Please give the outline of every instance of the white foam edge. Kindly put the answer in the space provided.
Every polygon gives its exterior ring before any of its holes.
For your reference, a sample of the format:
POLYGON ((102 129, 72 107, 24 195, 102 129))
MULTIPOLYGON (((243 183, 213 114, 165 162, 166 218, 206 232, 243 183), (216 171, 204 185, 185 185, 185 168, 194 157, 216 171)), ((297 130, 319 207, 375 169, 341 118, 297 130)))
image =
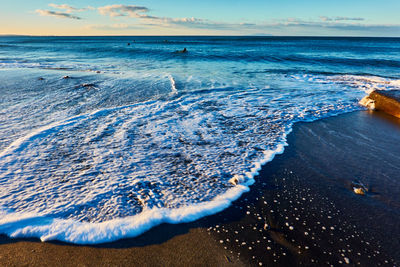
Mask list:
MULTIPOLYGON (((287 129, 282 137, 281 142, 273 149, 264 151, 264 157, 260 160, 254 163, 250 171, 245 173, 246 178, 244 182, 237 185, 229 189, 224 193, 209 201, 175 209, 161 208, 156 208, 145 210, 137 215, 114 219, 99 223, 81 222, 71 219, 61 219, 42 216, 31 213, 24 213, 8 212, 0 208, 0 233, 5 234, 12 238, 38 238, 42 241, 58 240, 60 241, 83 245, 105 243, 114 241, 125 238, 132 238, 138 236, 152 228, 163 223, 177 224, 191 222, 210 215, 215 214, 227 208, 244 193, 250 191, 249 187, 255 182, 254 177, 258 175, 263 165, 273 160, 275 155, 284 153, 284 147, 288 145, 287 141, 287 137, 293 129, 294 121, 288 125, 287 129)), ((42 130, 65 124, 69 122, 73 123, 76 119, 88 116, 88 114, 72 118, 61 123, 55 123, 37 130, 12 144, 9 149, 14 148, 33 136, 42 130)), ((297 121, 308 122, 316 121, 315 119, 302 120, 297 121)), ((330 114, 330 116, 337 116, 343 112, 336 114, 330 114)), ((92 115, 97 115, 98 111, 90 113, 92 115)))
POLYGON ((172 75, 167 75, 168 78, 170 82, 171 88, 171 92, 170 94, 174 95, 178 94, 178 91, 176 87, 176 83, 175 80, 172 75))
POLYGON ((12 238, 27 237, 39 238, 43 241, 57 240, 77 244, 94 244, 110 242, 125 238, 132 238, 138 236, 152 228, 163 223, 177 224, 182 223, 191 222, 203 217, 217 213, 227 208, 244 193, 250 191, 249 187, 255 182, 254 178, 258 173, 262 166, 268 162, 272 161, 275 155, 284 153, 284 147, 287 146, 286 137, 291 131, 291 126, 283 137, 282 141, 275 149, 264 151, 264 157, 253 165, 255 166, 250 171, 245 174, 248 179, 243 183, 235 186, 229 189, 224 193, 207 202, 200 203, 174 209, 162 208, 156 208, 145 210, 137 215, 114 219, 99 223, 81 222, 71 219, 62 219, 39 216, 33 213, 24 213, 8 212, 0 208, 0 232, 12 238))
MULTIPOLYGON (((23 237, 27 238, 30 237, 39 238, 43 242, 52 240, 56 240, 78 244, 94 244, 110 242, 125 238, 132 238, 138 236, 152 228, 163 223, 169 223, 174 224, 190 222, 206 216, 220 212, 228 207, 244 193, 250 191, 249 187, 255 182, 254 177, 258 175, 263 165, 273 160, 275 155, 284 153, 284 147, 288 145, 287 141, 287 137, 293 129, 293 125, 297 122, 309 122, 350 112, 343 110, 340 112, 331 114, 318 118, 300 119, 289 124, 279 144, 273 149, 264 151, 264 157, 253 164, 252 169, 244 174, 246 177, 245 181, 229 189, 224 193, 209 201, 175 209, 159 208, 148 209, 136 215, 122 218, 118 218, 103 222, 97 223, 81 222, 70 219, 61 219, 42 216, 31 213, 21 213, 7 212, 0 207, 0 233, 5 234, 12 238, 23 237)), ((41 128, 15 141, 0 154, 0 157, 7 156, 14 151, 19 149, 24 142, 30 140, 44 131, 53 129, 55 127, 62 126, 90 116, 96 116, 102 113, 118 109, 138 106, 136 104, 100 110, 70 118, 61 122, 57 122, 41 128)))

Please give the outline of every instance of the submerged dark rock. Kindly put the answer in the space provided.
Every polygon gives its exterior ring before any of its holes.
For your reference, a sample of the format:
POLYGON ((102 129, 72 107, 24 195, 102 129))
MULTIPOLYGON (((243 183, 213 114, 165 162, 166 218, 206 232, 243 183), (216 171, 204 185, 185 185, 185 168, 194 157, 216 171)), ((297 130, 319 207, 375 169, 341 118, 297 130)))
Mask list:
POLYGON ((175 51, 175 53, 187 53, 188 52, 186 48, 185 48, 182 50, 175 51))
POLYGON ((360 104, 367 107, 371 109, 380 110, 397 117, 400 118, 400 90, 392 90, 388 91, 384 90, 377 90, 372 92, 367 96, 363 98, 360 102, 360 104))
POLYGON ((95 84, 89 83, 86 83, 82 84, 82 87, 95 87, 95 84))
POLYGON ((96 88, 96 85, 92 83, 83 83, 83 84, 75 86, 75 89, 80 88, 88 88, 86 89, 96 88))

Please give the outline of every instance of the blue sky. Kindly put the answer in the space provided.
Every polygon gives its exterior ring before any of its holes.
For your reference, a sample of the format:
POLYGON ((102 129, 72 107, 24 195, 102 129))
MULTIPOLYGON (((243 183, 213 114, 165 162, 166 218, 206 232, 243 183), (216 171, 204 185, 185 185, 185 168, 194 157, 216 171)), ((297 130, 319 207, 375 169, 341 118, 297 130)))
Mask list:
POLYGON ((319 0, 276 0, 272 1, 266 0, 213 0, 192 1, 174 0, 143 0, 133 1, 101 0, 67 0, 63 1, 45 0, 26 1, 20 0, 1 0, 0 19, 0 34, 62 35, 262 35, 310 35, 333 36, 395 36, 400 37, 400 0, 337 0, 333 1, 319 0))

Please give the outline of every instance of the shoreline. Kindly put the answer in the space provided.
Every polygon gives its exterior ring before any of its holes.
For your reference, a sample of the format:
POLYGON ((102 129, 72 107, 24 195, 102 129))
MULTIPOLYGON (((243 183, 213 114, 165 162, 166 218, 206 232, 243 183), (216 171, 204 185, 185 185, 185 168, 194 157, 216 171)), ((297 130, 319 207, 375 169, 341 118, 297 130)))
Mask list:
POLYGON ((236 213, 236 219, 208 229, 227 245, 227 250, 233 250, 239 257, 248 259, 251 265, 284 266, 300 266, 343 265, 349 263, 353 265, 395 266, 399 264, 400 254, 397 249, 400 245, 398 238, 400 234, 400 226, 396 223, 400 217, 399 181, 395 179, 399 171, 400 159, 398 152, 398 145, 400 141, 400 120, 383 112, 359 111, 308 123, 299 123, 293 127, 293 132, 288 137, 289 146, 285 150, 285 154, 279 155, 262 169, 250 193, 246 194, 230 208, 220 214, 222 218, 236 213), (354 194, 353 183, 363 183, 368 191, 365 196, 354 194))
MULTIPOLYGON (((366 156, 361 156, 353 162, 347 160, 364 152, 360 142, 358 150, 354 143, 359 138, 371 142, 380 138, 400 138, 386 129, 400 129, 400 121, 379 112, 357 111, 308 123, 304 122, 296 123, 287 138, 289 145, 281 155, 276 155, 274 159, 263 166, 249 192, 245 193, 228 208, 221 212, 190 223, 172 225, 162 224, 133 239, 125 239, 110 243, 87 246, 73 245, 60 242, 39 242, 34 239, 11 239, 0 235, 0 259, 8 265, 23 265, 19 260, 23 260, 30 265, 49 264, 53 265, 62 264, 65 259, 72 265, 132 265, 139 264, 172 265, 178 263, 196 265, 270 265, 303 264, 310 265, 322 263, 337 264, 351 263, 364 265, 367 260, 382 264, 398 263, 400 257, 394 250, 398 246, 388 232, 400 233, 399 229, 393 220, 399 215, 399 200, 393 195, 392 180, 386 179, 382 185, 375 186, 373 176, 369 181, 361 169, 369 168, 373 175, 379 175, 378 171, 371 169, 366 156), (373 187, 366 196, 357 196, 351 190, 351 184, 355 178, 337 178, 356 171, 358 179, 363 179, 363 183, 373 187), (354 235, 352 227, 344 229, 354 236, 347 244, 345 233, 338 231, 343 222, 361 229, 354 235), (383 244, 378 241, 376 250, 356 251, 365 241, 372 245, 377 239, 384 240, 383 244), (298 198, 299 190, 319 200, 302 205, 303 200, 298 198), (352 203, 358 211, 369 211, 374 214, 360 220, 364 213, 354 216, 354 207, 346 207, 352 203), (381 220, 383 216, 386 223, 372 224, 374 217, 381 220), (319 219, 311 218, 330 211, 334 215, 323 216, 319 219), (332 150, 344 158, 329 158, 332 150), (331 132, 342 133, 342 139, 335 139, 331 132), (378 123, 375 133, 370 133, 368 127, 376 128, 371 123, 378 123), (339 252, 335 242, 342 245, 346 252, 339 252), (384 225, 389 228, 385 233, 380 231, 384 225), (336 224, 331 222, 332 218, 337 218, 336 224), (340 198, 347 200, 344 206, 340 198), (371 253, 372 259, 363 253, 371 253), (309 177, 312 170, 315 177, 309 177), (386 217, 394 211, 392 217, 386 217), (364 226, 368 222, 370 229, 364 226), (369 241, 369 235, 375 238, 369 241), (394 249, 388 249, 390 243, 394 249), (315 237, 311 242, 308 237, 315 237), (304 211, 301 216, 297 212, 304 211), (348 145, 348 150, 343 150, 348 145)), ((395 155, 396 148, 390 143, 379 143, 381 151, 387 150, 388 155, 395 155)), ((391 168, 390 156, 382 159, 385 168, 391 168)), ((379 165, 378 157, 370 159, 379 165)))

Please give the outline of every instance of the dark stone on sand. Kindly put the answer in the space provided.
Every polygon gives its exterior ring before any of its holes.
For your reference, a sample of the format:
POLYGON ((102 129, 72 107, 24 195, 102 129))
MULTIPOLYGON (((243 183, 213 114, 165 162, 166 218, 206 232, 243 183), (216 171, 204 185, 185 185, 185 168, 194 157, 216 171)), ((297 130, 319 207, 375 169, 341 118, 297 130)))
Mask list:
POLYGON ((396 117, 400 118, 400 90, 393 90, 389 91, 381 90, 377 90, 370 93, 370 95, 364 98, 359 102, 363 105, 369 108, 383 111, 387 113, 396 117))

